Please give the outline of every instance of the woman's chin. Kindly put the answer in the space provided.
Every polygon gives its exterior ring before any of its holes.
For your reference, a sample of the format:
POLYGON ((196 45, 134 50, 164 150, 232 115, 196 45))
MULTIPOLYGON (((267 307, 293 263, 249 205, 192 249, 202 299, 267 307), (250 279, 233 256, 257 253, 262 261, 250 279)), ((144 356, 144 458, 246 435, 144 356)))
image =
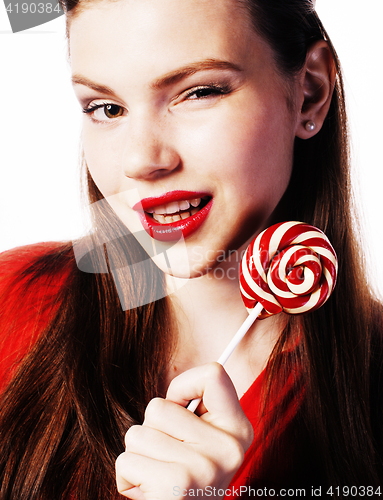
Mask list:
POLYGON ((165 256, 156 256, 151 258, 159 269, 166 274, 169 279, 175 279, 181 282, 184 281, 206 277, 212 279, 217 279, 221 281, 226 279, 233 280, 238 280, 238 272, 239 266, 237 262, 203 262, 193 262, 193 260, 181 260, 177 261, 163 258, 165 256))
POLYGON ((205 275, 209 273, 210 269, 207 263, 204 267, 201 263, 193 263, 186 259, 171 259, 163 254, 152 257, 153 262, 155 263, 160 270, 170 277, 185 280, 197 278, 205 275))

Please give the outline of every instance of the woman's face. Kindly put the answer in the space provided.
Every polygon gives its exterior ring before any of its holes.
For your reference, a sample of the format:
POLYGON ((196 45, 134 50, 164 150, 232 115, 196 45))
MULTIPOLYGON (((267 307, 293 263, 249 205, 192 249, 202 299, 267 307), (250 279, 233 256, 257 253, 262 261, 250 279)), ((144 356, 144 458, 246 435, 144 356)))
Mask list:
POLYGON ((270 47, 253 31, 245 12, 232 0, 119 0, 90 3, 70 21, 70 52, 75 92, 84 111, 83 145, 86 162, 96 184, 121 219, 132 232, 143 232, 143 227, 153 238, 171 246, 181 236, 183 248, 172 262, 172 274, 182 277, 201 275, 213 267, 230 251, 237 250, 267 225, 288 184, 292 166, 293 146, 299 114, 293 111, 287 96, 294 96, 291 85, 277 72, 270 47))

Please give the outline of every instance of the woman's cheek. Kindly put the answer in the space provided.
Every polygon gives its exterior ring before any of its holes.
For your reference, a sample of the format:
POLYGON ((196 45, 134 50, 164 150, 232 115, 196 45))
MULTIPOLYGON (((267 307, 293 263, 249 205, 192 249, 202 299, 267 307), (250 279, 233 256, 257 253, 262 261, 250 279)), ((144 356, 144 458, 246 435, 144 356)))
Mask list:
POLYGON ((84 130, 82 136, 82 142, 85 160, 90 173, 94 181, 99 189, 105 197, 110 196, 119 192, 119 187, 121 184, 121 171, 119 167, 119 161, 116 152, 116 148, 111 147, 104 139, 97 134, 84 130))

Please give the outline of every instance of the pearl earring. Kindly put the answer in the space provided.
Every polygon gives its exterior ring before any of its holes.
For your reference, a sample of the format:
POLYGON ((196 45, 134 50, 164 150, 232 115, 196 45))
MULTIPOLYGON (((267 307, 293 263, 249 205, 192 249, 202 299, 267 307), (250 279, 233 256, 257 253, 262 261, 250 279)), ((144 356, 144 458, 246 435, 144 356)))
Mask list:
POLYGON ((315 130, 316 126, 314 122, 312 121, 308 121, 305 125, 305 129, 309 132, 311 132, 315 130))

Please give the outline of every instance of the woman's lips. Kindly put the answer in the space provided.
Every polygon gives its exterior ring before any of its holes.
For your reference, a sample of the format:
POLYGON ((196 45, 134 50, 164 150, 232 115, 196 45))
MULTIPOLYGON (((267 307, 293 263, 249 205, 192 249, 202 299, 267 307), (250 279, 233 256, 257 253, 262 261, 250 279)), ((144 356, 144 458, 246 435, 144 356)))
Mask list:
MULTIPOLYGON (((182 236, 185 238, 197 230, 203 223, 206 219, 212 206, 213 200, 207 193, 184 191, 174 191, 158 197, 145 198, 133 206, 133 210, 137 211, 142 225, 147 233, 153 238, 160 241, 174 241, 179 240, 182 236), (190 215, 186 218, 172 222, 166 223, 157 222, 149 213, 156 212, 156 217, 161 218, 158 211, 169 209, 173 203, 177 202, 184 216, 187 210, 180 207, 186 206, 185 201, 191 202, 190 211, 190 215), (201 202, 202 207, 196 212, 195 202, 199 199, 203 200, 201 202)), ((164 212, 165 217, 171 216, 171 212, 164 212)))

